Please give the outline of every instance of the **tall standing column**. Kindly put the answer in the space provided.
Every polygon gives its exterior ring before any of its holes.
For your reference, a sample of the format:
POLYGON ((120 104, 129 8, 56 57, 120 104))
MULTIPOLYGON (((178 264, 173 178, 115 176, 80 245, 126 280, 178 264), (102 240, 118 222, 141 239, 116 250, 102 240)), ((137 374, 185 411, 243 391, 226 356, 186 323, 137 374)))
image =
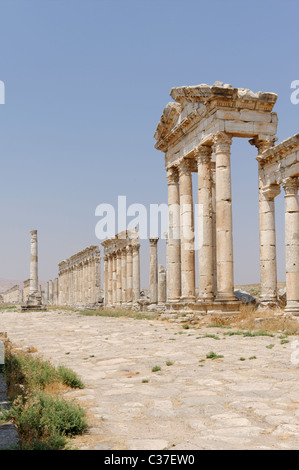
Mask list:
POLYGON ((133 303, 137 303, 138 300, 140 296, 140 252, 139 254, 140 247, 140 243, 132 245, 133 255, 133 261, 132 259, 133 265, 133 303))
POLYGON ((112 256, 110 253, 108 256, 108 304, 109 306, 112 305, 112 291, 113 273, 113 261, 112 256))
POLYGON ((157 244, 159 239, 158 237, 154 237, 149 239, 150 245, 150 269, 149 288, 149 292, 150 302, 154 304, 158 302, 158 261, 157 244))
POLYGON ((115 252, 113 252, 112 263, 112 271, 113 269, 112 276, 112 305, 116 305, 117 301, 117 257, 115 252))
POLYGON ((199 214, 198 227, 200 235, 198 253, 199 289, 198 300, 211 302, 214 298, 214 267, 213 224, 213 203, 212 184, 211 161, 211 147, 202 146, 197 149, 198 183, 198 208, 199 214))
POLYGON ((195 302, 195 263, 194 240, 194 230, 193 207, 192 178, 191 166, 189 161, 185 159, 179 164, 180 200, 180 228, 181 250, 181 300, 187 302, 195 302))
POLYGON ((33 230, 29 233, 31 233, 31 247, 30 268, 30 281, 29 294, 37 293, 38 291, 38 247, 37 234, 37 230, 33 230))
POLYGON ((280 192, 280 186, 277 184, 265 185, 262 161, 260 157, 263 152, 273 146, 277 137, 265 136, 265 138, 255 138, 250 140, 249 143, 257 148, 258 152, 257 160, 259 164, 258 168, 259 190, 259 230, 260 252, 260 272, 261 294, 261 307, 277 306, 277 273, 276 250, 275 215, 275 198, 280 192))
POLYGON ((168 228, 167 261, 167 300, 170 302, 176 302, 180 301, 181 293, 181 256, 180 233, 180 209, 179 186, 178 170, 174 167, 172 167, 167 170, 168 192, 168 211, 169 215, 168 228))
POLYGON ((299 208, 298 191, 299 177, 294 177, 292 178, 288 178, 282 183, 285 191, 285 237, 286 271, 286 292, 287 302, 285 310, 288 313, 299 316, 299 208))
POLYGON ((122 300, 122 288, 121 265, 121 251, 119 250, 118 249, 116 254, 117 256, 116 282, 117 280, 117 305, 120 305, 122 300))
POLYGON ((131 305, 133 301, 133 267, 132 250, 132 246, 128 245, 126 249, 127 249, 127 281, 126 298, 127 304, 131 305))
POLYGON ((260 241, 260 269, 261 291, 261 305, 266 306, 277 305, 277 273, 276 250, 275 212, 275 197, 280 193, 280 189, 279 185, 271 185, 265 188, 261 185, 259 189, 259 219, 260 241))
POLYGON ((108 290, 108 275, 109 277, 108 268, 108 255, 104 255, 104 304, 105 306, 108 305, 108 295, 109 297, 108 290))
POLYGON ((51 280, 49 280, 49 304, 52 305, 53 305, 53 281, 51 280))
POLYGON ((126 248, 123 248, 121 252, 121 265, 122 293, 121 298, 122 304, 126 304, 126 296, 127 272, 126 259, 127 255, 126 248))
POLYGON ((97 254, 95 257, 95 285, 94 298, 94 302, 97 304, 99 302, 101 295, 101 265, 100 254, 97 254))
POLYGON ((233 237, 232 214, 231 181, 231 174, 230 151, 232 141, 232 137, 222 132, 218 132, 214 138, 214 150, 216 161, 216 245, 217 267, 217 301, 231 301, 236 300, 234 293, 234 277, 233 254, 233 237))
POLYGON ((42 297, 41 293, 39 289, 38 278, 38 255, 37 234, 37 230, 33 230, 29 233, 31 234, 30 257, 30 270, 29 289, 28 298, 25 303, 21 308, 25 310, 33 308, 34 309, 40 309, 42 306, 42 297))

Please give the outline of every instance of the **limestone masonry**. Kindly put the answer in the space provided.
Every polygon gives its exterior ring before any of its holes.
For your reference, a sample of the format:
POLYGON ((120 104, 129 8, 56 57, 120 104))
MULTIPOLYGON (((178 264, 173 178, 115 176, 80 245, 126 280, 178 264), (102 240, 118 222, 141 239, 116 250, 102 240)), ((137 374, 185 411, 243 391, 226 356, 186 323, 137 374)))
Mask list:
POLYGON ((299 315, 299 208, 298 195, 299 173, 299 133, 276 145, 278 117, 273 110, 278 96, 273 93, 257 92, 218 82, 211 86, 205 84, 172 88, 170 95, 173 100, 166 105, 155 132, 156 148, 164 153, 166 175, 168 187, 168 230, 166 238, 166 269, 158 263, 158 238, 150 238, 149 281, 149 293, 146 299, 142 298, 140 287, 140 246, 137 228, 124 231, 101 243, 103 250, 103 292, 101 288, 101 263, 100 246, 91 246, 58 264, 58 277, 48 281, 43 293, 38 281, 37 230, 31 231, 31 246, 30 279, 24 282, 23 293, 17 285, 2 294, 2 303, 23 303, 23 308, 40 308, 44 305, 62 305, 80 308, 118 307, 127 308, 147 308, 170 313, 180 311, 201 314, 232 314, 239 310, 240 302, 234 294, 234 273, 231 167, 231 145, 234 137, 245 138, 256 148, 258 170, 261 307, 273 307, 278 306, 275 222, 275 197, 283 190, 285 199, 286 315, 299 315), (197 201, 193 201, 192 175, 197 172, 197 201), (198 240, 195 240, 194 226, 199 227, 198 240), (194 212, 195 202, 199 210, 194 212))

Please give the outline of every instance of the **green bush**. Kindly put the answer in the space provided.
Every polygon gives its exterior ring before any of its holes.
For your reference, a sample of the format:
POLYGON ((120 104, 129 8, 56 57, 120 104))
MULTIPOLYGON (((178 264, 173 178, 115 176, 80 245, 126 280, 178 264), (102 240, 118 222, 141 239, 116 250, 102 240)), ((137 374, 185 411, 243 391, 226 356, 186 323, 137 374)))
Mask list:
POLYGON ((37 449, 39 447, 44 449, 63 448, 66 444, 66 437, 70 437, 74 435, 81 434, 87 429, 87 424, 84 410, 78 406, 75 402, 65 400, 56 396, 53 396, 48 393, 39 391, 32 394, 27 400, 20 396, 15 399, 9 411, 9 415, 16 425, 20 436, 25 438, 25 447, 37 449))

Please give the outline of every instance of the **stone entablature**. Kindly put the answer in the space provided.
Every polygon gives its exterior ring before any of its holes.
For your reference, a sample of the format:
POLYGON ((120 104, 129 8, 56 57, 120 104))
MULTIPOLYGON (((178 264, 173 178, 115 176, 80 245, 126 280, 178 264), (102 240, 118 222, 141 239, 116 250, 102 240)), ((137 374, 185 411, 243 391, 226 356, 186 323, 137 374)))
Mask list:
POLYGON ((112 307, 116 306, 129 307, 137 304, 140 296, 140 255, 139 251, 140 247, 138 233, 136 228, 132 228, 121 232, 117 234, 113 237, 102 242, 104 250, 104 302, 106 306, 112 307))
POLYGON ((90 246, 58 264, 59 275, 58 284, 59 293, 58 298, 58 304, 62 305, 80 307, 97 307, 101 302, 101 280, 100 265, 101 261, 100 250, 99 246, 90 246))
POLYGON ((216 82, 212 87, 204 84, 196 86, 172 88, 170 95, 177 103, 170 102, 164 110, 154 136, 157 141, 155 147, 165 153, 166 169, 184 158, 194 158, 194 148, 200 145, 213 145, 214 135, 220 132, 226 133, 233 137, 240 137, 251 138, 258 135, 269 136, 275 135, 278 121, 277 114, 272 112, 273 107, 277 99, 277 95, 273 93, 265 93, 261 92, 255 93, 250 90, 241 88, 234 88, 230 85, 216 82))

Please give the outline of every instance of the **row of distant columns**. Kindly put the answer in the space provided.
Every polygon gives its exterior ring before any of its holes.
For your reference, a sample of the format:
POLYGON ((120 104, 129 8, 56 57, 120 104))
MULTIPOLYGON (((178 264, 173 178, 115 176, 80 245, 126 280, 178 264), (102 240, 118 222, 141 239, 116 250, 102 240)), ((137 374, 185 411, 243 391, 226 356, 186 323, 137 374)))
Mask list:
POLYGON ((134 244, 130 244, 109 253, 104 254, 104 301, 106 306, 123 305, 131 305, 136 304, 140 296, 140 246, 139 242, 134 244))
MULTIPOLYGON (((232 140, 231 136, 221 132, 214 136, 213 146, 198 146, 194 153, 197 164, 198 180, 198 225, 201 236, 199 242, 198 256, 199 272, 199 284, 198 301, 234 301, 233 252, 231 185, 230 150, 232 140), (215 163, 215 181, 212 159, 213 152, 215 163)), ((190 160, 184 158, 177 167, 170 167, 167 171, 168 188, 169 228, 167 250, 167 266, 168 274, 167 301, 172 302, 185 301, 190 302, 195 301, 195 264, 193 200, 192 189, 192 169, 190 160)))
POLYGON ((72 266, 60 270, 59 275, 59 305, 72 305, 83 304, 92 305, 97 303, 100 298, 100 257, 90 257, 72 266))

